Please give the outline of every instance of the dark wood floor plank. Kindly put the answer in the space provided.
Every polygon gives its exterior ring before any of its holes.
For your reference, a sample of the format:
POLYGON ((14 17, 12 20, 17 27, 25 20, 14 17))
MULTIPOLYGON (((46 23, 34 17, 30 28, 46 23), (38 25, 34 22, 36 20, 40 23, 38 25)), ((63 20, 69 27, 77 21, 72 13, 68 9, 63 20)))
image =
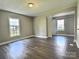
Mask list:
POLYGON ((12 43, 7 44, 2 46, 0 46, 0 59, 79 59, 79 49, 77 49, 77 47, 75 43, 73 42, 74 38, 75 37, 71 37, 59 36, 54 36, 51 38, 46 38, 48 39, 40 38, 31 38, 19 41, 12 43), (70 46, 70 44, 73 44, 73 46, 70 46))

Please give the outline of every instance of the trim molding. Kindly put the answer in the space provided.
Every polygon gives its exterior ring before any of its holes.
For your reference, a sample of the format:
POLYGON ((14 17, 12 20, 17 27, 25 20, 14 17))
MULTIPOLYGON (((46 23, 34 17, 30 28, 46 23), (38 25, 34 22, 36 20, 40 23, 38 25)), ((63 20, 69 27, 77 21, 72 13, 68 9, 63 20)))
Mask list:
POLYGON ((49 38, 46 36, 36 36, 35 34, 35 37, 42 38, 49 38))
POLYGON ((79 45, 76 39, 76 44, 78 49, 79 47, 79 45))
POLYGON ((58 35, 69 36, 75 36, 73 35, 69 34, 71 35, 67 34, 56 34, 54 35, 58 35))
POLYGON ((14 42, 25 39, 33 37, 44 38, 49 38, 46 36, 39 36, 32 35, 28 36, 21 38, 11 40, 0 43, 0 46, 3 45, 14 42))
POLYGON ((3 45, 14 42, 21 40, 28 38, 34 37, 34 35, 29 35, 31 36, 27 36, 22 38, 15 39, 8 41, 0 43, 0 46, 3 45))

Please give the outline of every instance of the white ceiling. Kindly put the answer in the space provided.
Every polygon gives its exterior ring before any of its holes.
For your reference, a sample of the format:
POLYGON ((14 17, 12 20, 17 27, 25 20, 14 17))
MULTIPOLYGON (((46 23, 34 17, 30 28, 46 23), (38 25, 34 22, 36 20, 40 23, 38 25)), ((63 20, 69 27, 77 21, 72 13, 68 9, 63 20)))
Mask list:
POLYGON ((30 16, 36 16, 40 14, 38 13, 41 13, 45 11, 59 7, 64 6, 70 6, 71 4, 71 8, 72 7, 76 5, 76 0, 0 0, 0 9, 7 10, 9 11, 18 13, 30 16), (34 3, 34 7, 33 8, 29 8, 27 5, 27 3, 29 3, 30 2, 34 3))

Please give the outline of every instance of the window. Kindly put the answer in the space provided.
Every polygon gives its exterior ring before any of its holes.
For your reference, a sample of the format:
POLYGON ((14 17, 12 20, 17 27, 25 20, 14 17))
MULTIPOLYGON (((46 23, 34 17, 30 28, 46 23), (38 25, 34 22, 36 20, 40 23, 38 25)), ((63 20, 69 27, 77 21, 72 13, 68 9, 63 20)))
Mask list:
POLYGON ((64 19, 60 20, 57 20, 57 31, 64 31, 64 19))
POLYGON ((10 37, 19 36, 20 34, 20 30, 19 23, 19 19, 15 18, 10 18, 9 21, 10 33, 10 37))

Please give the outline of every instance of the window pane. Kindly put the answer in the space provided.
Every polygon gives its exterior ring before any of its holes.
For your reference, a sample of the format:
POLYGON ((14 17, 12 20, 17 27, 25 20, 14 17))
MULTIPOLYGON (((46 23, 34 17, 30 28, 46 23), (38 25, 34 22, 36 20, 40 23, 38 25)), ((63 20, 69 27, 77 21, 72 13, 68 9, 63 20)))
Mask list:
POLYGON ((19 25, 19 20, 18 19, 14 19, 10 18, 10 25, 16 25, 14 26, 19 25))
POLYGON ((19 19, 10 18, 9 21, 10 31, 10 35, 11 37, 20 35, 19 23, 19 19))
POLYGON ((60 20, 57 20, 57 31, 64 31, 64 19, 60 20))

